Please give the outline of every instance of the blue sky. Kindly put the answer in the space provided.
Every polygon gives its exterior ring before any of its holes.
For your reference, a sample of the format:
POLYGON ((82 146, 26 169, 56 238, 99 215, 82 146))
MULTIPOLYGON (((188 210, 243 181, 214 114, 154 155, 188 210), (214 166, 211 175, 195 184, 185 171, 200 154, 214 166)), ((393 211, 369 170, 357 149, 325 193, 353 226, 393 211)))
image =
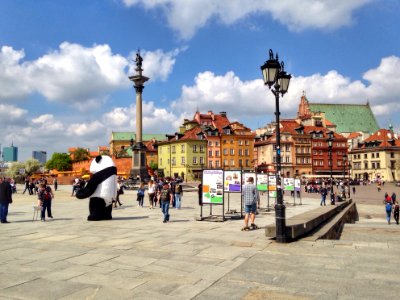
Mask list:
POLYGON ((88 147, 94 151, 99 145, 108 145, 111 131, 135 131, 135 92, 127 77, 133 73, 135 51, 140 47, 143 58, 144 75, 151 78, 143 92, 144 133, 174 133, 185 118, 191 118, 197 108, 201 111, 226 111, 232 121, 238 120, 254 130, 274 119, 274 97, 262 84, 260 67, 268 57, 268 51, 271 47, 285 63, 285 68, 293 77, 288 92, 281 101, 282 117, 294 117, 303 91, 311 102, 364 104, 369 101, 381 127, 388 127, 390 122, 399 131, 400 59, 400 1, 396 0, 304 0, 300 1, 290 0, 193 0, 189 1, 171 0, 56 0, 25 1, 1 0, 0 5, 0 127, 0 145, 9 146, 12 142, 19 147, 20 161, 29 158, 33 150, 47 150, 49 156, 54 152, 65 152, 68 147, 88 147))

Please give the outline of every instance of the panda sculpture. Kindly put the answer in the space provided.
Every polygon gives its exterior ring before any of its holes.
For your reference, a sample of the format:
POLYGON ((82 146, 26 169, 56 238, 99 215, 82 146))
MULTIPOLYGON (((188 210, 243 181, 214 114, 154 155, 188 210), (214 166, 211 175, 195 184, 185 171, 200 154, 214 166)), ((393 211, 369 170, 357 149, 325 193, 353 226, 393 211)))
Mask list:
POLYGON ((89 221, 93 221, 108 220, 112 219, 112 201, 117 197, 117 177, 116 179, 117 170, 113 161, 109 156, 98 156, 91 162, 90 171, 93 174, 83 189, 77 191, 76 196, 79 199, 90 198, 89 207, 89 215, 87 219, 89 221))

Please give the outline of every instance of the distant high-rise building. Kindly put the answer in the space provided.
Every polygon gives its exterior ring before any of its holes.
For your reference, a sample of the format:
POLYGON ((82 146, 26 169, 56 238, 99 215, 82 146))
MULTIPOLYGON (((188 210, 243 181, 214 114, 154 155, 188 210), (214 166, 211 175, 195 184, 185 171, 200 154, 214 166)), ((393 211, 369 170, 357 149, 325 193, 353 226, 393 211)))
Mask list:
POLYGON ((18 147, 13 146, 13 142, 11 145, 11 147, 3 147, 3 160, 6 162, 14 162, 18 160, 18 147))
POLYGON ((47 160, 47 152, 45 151, 33 151, 32 154, 32 158, 38 160, 41 164, 45 164, 47 160))

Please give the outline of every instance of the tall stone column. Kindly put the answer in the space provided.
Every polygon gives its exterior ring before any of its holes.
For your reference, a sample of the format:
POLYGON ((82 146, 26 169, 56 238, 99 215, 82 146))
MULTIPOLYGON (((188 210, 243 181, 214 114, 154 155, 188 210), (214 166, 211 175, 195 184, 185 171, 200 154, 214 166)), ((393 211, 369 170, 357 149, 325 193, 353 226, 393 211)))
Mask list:
POLYGON ((141 180, 149 178, 146 166, 146 147, 143 142, 142 129, 142 94, 144 87, 144 83, 150 79, 142 75, 142 60, 139 50, 136 55, 136 74, 128 78, 134 83, 134 87, 136 91, 136 138, 135 142, 131 147, 133 155, 132 157, 132 161, 131 176, 136 179, 139 175, 141 180))

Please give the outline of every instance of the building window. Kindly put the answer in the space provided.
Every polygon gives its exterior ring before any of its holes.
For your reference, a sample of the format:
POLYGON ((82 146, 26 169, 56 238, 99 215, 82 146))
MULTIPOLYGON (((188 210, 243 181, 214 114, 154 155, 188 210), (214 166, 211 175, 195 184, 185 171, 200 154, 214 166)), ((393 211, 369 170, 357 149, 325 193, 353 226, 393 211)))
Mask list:
POLYGON ((220 161, 218 160, 214 162, 216 163, 215 164, 216 168, 219 168, 220 166, 220 161))
POLYGON ((239 146, 243 145, 243 141, 242 140, 238 140, 238 145, 241 145, 239 146))
POLYGON ((375 169, 376 167, 375 162, 372 162, 372 169, 375 169))
POLYGON ((193 145, 193 152, 196 153, 197 151, 197 145, 193 145))
POLYGON ((368 155, 366 154, 364 154, 364 159, 367 159, 368 157, 368 155))
POLYGON ((204 146, 202 145, 200 145, 200 153, 204 153, 204 146))
POLYGON ((376 158, 379 158, 379 153, 376 153, 376 158))
POLYGON ((185 145, 181 145, 181 153, 185 153, 185 145))
POLYGON ((197 163, 197 157, 193 157, 193 164, 196 165, 197 163))
POLYGON ((209 165, 208 163, 209 168, 213 168, 213 161, 211 160, 209 160, 209 165))
POLYGON ((250 160, 246 159, 246 167, 249 167, 249 161, 250 160))
POLYGON ((241 149, 238 150, 238 155, 241 156, 243 156, 243 150, 241 149))
POLYGON ((394 153, 392 153, 394 152, 390 153, 390 158, 394 158, 394 153))
POLYGON ((285 161, 286 163, 290 163, 290 156, 286 156, 285 159, 285 161))
POLYGON ((245 140, 245 145, 250 145, 250 141, 249 140, 245 140))
POLYGON ((160 158, 160 167, 162 164, 162 158, 160 158))
POLYGON ((249 156, 249 149, 245 149, 245 156, 249 156))
POLYGON ((218 150, 215 151, 215 156, 218 157, 220 157, 220 151, 218 150))
POLYGON ((239 161, 239 167, 243 167, 242 160, 243 159, 239 159, 238 163, 239 161))
POLYGON ((215 146, 220 146, 220 145, 219 141, 216 141, 215 144, 215 146))
POLYGON ((230 151, 230 155, 234 155, 234 149, 231 148, 230 151))
POLYGON ((276 163, 277 161, 277 159, 275 155, 273 158, 273 162, 276 163))
POLYGON ((162 149, 164 148, 161 147, 159 149, 161 155, 162 153, 162 149))
POLYGON ((318 166, 318 161, 316 160, 314 160, 314 165, 317 166, 318 166))
POLYGON ((230 134, 230 129, 228 128, 226 129, 224 129, 224 133, 226 134, 230 134))
POLYGON ((375 153, 372 153, 371 156, 373 158, 375 158, 375 153))
POLYGON ((357 159, 357 155, 353 155, 353 158, 356 159, 357 159))
POLYGON ((204 157, 200 157, 200 164, 203 165, 204 165, 204 157))
POLYGON ((172 146, 172 153, 175 153, 176 152, 175 147, 176 146, 172 146))
POLYGON ((176 160, 174 156, 172 159, 172 165, 175 166, 176 164, 176 160))
POLYGON ((223 151, 223 155, 227 155, 228 153, 228 149, 224 148, 223 151))
POLYGON ((181 165, 185 165, 185 158, 183 155, 181 158, 181 165))
POLYGON ((224 163, 223 161, 224 167, 227 166, 228 166, 228 162, 227 159, 224 159, 224 163))
POLYGON ((286 144, 285 146, 285 150, 288 151, 290 151, 290 145, 286 144))
POLYGON ((231 162, 231 166, 235 166, 235 162, 234 159, 231 159, 230 164, 231 162))
POLYGON ((208 141, 208 146, 213 146, 213 145, 212 141, 208 141))
POLYGON ((208 153, 209 157, 212 157, 213 155, 213 151, 211 150, 210 149, 208 153))
POLYGON ((364 169, 368 169, 368 162, 365 162, 364 165, 364 169))

